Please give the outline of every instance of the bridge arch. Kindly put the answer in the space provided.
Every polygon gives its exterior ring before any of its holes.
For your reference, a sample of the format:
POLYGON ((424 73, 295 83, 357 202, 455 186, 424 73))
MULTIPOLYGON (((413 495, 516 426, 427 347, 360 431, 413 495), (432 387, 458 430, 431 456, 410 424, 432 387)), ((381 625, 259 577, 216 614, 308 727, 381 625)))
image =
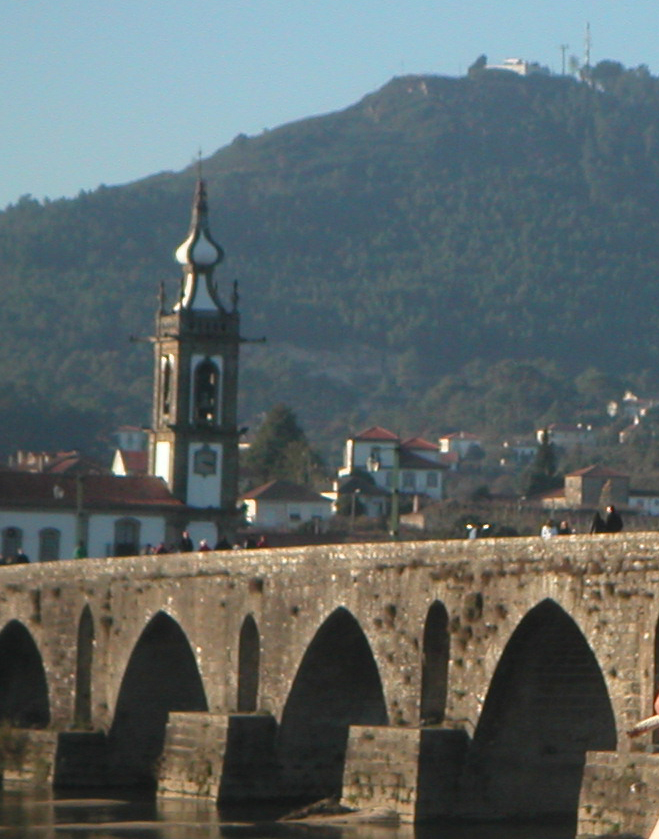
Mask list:
POLYGON ((248 614, 242 622, 239 638, 237 710, 241 712, 253 712, 257 710, 258 700, 260 655, 260 638, 256 622, 252 614, 248 614))
POLYGON ((472 805, 479 801, 483 810, 502 816, 523 816, 538 812, 539 790, 547 814, 576 813, 586 750, 615 750, 617 737, 614 714, 603 675, 594 654, 576 623, 554 600, 547 598, 536 605, 522 619, 506 644, 489 687, 468 756, 464 791, 472 805))
POLYGON ((95 638, 94 622, 90 606, 86 604, 82 610, 78 624, 76 670, 75 706, 74 711, 74 722, 77 727, 86 727, 92 724, 92 673, 95 638))
POLYGON ((388 725, 388 717, 381 679, 370 645, 359 623, 348 609, 342 606, 333 611, 319 627, 304 654, 295 676, 282 714, 277 743, 285 796, 302 800, 314 800, 340 794, 349 725, 388 725))
POLYGON ((441 601, 435 600, 429 607, 426 617, 423 637, 420 712, 421 724, 437 724, 442 722, 445 716, 448 686, 448 672, 450 649, 450 641, 447 609, 441 601))
POLYGON ((124 673, 108 738, 110 767, 126 777, 126 783, 152 786, 155 782, 154 766, 162 752, 167 716, 170 711, 208 711, 206 696, 196 660, 187 637, 176 620, 161 609, 150 619, 133 648, 124 673))
POLYGON ((15 619, 9 621, 0 633, 0 720, 19 727, 44 728, 50 724, 50 712, 48 688, 42 657, 32 636, 23 623, 15 619))

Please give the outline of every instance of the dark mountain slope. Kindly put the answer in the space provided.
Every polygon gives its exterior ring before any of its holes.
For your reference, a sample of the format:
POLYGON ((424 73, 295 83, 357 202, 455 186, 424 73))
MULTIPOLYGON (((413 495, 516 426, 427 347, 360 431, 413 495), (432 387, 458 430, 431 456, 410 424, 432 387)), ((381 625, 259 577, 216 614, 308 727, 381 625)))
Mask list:
MULTIPOLYGON (((283 399, 296 409, 313 436, 343 435, 349 423, 371 420, 441 425, 440 406, 425 399, 425 416, 413 414, 442 377, 478 360, 546 358, 571 375, 591 366, 622 372, 657 367, 659 360, 659 220, 659 83, 642 71, 621 71, 595 87, 562 78, 521 77, 489 72, 458 80, 429 77, 399 78, 345 111, 288 125, 254 138, 240 137, 205 162, 214 232, 228 254, 218 276, 226 294, 234 278, 240 279, 245 335, 269 337, 266 347, 245 349, 242 408, 246 418, 283 399)), ((129 335, 149 335, 159 282, 165 279, 170 300, 176 295, 178 276, 170 254, 186 233, 195 172, 187 170, 42 205, 27 198, 0 215, 1 348, 0 429, 10 421, 16 433, 3 432, 4 449, 20 445, 63 445, 87 441, 96 425, 106 430, 119 422, 148 421, 151 362, 149 346, 129 344, 129 335)), ((474 422, 488 422, 475 409, 474 422)))

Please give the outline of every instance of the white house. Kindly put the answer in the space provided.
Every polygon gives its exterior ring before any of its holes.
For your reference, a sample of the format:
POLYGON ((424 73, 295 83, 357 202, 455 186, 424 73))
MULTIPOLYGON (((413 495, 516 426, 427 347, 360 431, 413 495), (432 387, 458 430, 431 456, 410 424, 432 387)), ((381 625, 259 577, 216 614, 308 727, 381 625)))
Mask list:
POLYGON ((460 459, 464 459, 475 450, 482 451, 482 439, 478 436, 472 433, 465 431, 459 431, 444 435, 439 438, 439 449, 441 453, 448 454, 456 454, 460 459))
POLYGON ((163 481, 154 477, 133 478, 91 474, 82 476, 14 471, 0 471, 0 549, 4 559, 11 559, 20 549, 33 561, 41 561, 73 558, 79 542, 83 542, 87 556, 101 557, 139 554, 145 546, 177 541, 177 521, 186 506, 172 496, 163 481))
POLYGON ((292 530, 307 522, 316 522, 320 528, 321 523, 329 519, 332 513, 332 501, 310 489, 285 480, 273 480, 246 493, 242 497, 245 507, 245 517, 249 524, 265 529, 292 530))
POLYGON ((542 75, 549 75, 550 72, 548 68, 534 61, 530 61, 519 58, 506 58, 501 65, 492 65, 488 64, 486 70, 503 70, 515 73, 521 76, 525 76, 537 74, 542 75))
POLYGON ((344 463, 338 474, 340 478, 351 476, 359 472, 365 472, 370 474, 376 486, 390 492, 394 489, 395 473, 398 472, 398 488, 401 493, 425 495, 434 500, 440 500, 444 497, 443 484, 443 473, 448 467, 439 461, 438 447, 419 437, 413 437, 403 441, 395 434, 379 426, 373 426, 346 440, 344 448, 344 463))

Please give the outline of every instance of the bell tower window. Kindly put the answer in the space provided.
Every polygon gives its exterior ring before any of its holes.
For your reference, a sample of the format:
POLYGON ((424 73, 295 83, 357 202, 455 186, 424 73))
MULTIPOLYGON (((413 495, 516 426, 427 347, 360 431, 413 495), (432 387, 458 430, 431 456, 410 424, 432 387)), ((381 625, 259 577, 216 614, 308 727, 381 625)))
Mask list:
POLYGON ((171 409, 171 395, 172 373, 172 362, 170 356, 162 356, 161 361, 162 389, 162 412, 164 416, 169 416, 171 409))
POLYGON ((213 424, 217 422, 219 379, 219 369, 214 362, 207 358, 197 365, 194 376, 194 405, 193 414, 195 422, 203 424, 213 424))

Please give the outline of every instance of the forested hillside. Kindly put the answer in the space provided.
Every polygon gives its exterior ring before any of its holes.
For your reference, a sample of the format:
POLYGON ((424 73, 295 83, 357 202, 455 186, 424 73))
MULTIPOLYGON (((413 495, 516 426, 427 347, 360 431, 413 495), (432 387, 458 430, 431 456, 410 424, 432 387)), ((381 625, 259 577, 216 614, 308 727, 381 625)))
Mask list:
MULTIPOLYGON (((594 67, 592 82, 487 71, 460 78, 400 77, 345 111, 298 122, 251 138, 240 136, 204 162, 214 234, 227 253, 217 276, 227 296, 233 279, 239 279, 245 336, 267 336, 267 345, 246 346, 242 371, 242 418, 248 425, 276 402, 292 406, 311 440, 324 445, 363 424, 389 424, 403 432, 446 431, 459 425, 475 431, 525 431, 538 421, 595 416, 603 400, 627 383, 659 391, 659 81, 642 68, 627 70, 610 61, 594 67)), ((171 301, 177 293, 178 276, 171 252, 186 234, 195 174, 192 169, 43 204, 26 197, 0 214, 0 331, 0 448, 3 454, 17 447, 94 447, 116 424, 149 422, 151 349, 128 338, 150 334, 161 279, 171 301)))

